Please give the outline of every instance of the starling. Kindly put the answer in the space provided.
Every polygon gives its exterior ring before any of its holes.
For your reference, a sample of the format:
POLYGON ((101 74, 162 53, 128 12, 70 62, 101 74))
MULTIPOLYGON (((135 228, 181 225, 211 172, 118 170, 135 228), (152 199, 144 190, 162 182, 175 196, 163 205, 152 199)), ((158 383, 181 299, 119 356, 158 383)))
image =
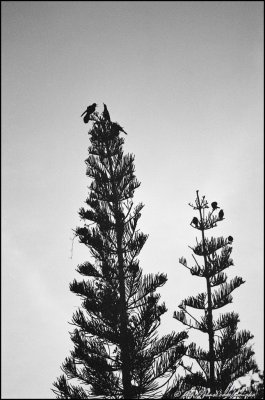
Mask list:
POLYGON ((85 113, 84 119, 83 117, 84 123, 88 123, 89 119, 90 119, 90 115, 95 111, 97 104, 95 103, 91 104, 93 105, 88 106, 86 110, 82 113, 81 118, 85 113))
POLYGON ((104 119, 110 122, 111 121, 109 112, 108 111, 107 107, 105 103, 103 103, 104 107, 104 109, 102 115, 104 119))
POLYGON ((115 131, 118 132, 120 131, 126 134, 127 134, 123 129, 118 123, 113 123, 112 125, 115 131))
POLYGON ((227 240, 228 238, 228 242, 230 245, 233 241, 233 237, 232 236, 228 236, 227 240))
POLYGON ((217 206, 217 202, 212 202, 211 205, 214 211, 215 210, 218 208, 221 208, 217 206))
POLYGON ((222 210, 220 210, 218 216, 219 214, 219 219, 222 220, 224 216, 224 211, 222 210))
POLYGON ((199 218, 194 217, 192 220, 191 224, 193 224, 197 227, 199 222, 198 219, 199 218))

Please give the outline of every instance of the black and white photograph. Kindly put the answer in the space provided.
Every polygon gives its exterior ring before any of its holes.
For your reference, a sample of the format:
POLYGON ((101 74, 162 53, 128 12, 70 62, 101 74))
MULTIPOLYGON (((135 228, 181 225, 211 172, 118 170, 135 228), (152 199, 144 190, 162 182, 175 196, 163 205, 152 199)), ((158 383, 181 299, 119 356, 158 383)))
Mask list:
POLYGON ((1 399, 264 399, 264 1, 1 1, 1 7, 1 133, 2 200, 1 215, 2 242, 1 295, 1 399))

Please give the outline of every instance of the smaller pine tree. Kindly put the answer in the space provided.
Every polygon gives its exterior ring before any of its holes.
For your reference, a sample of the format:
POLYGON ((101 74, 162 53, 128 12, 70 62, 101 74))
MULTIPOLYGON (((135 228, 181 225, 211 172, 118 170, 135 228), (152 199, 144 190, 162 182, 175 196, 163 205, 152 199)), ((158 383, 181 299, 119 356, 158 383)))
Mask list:
POLYGON ((212 394, 225 391, 229 384, 250 371, 259 371, 253 357, 254 353, 248 342, 254 336, 247 330, 238 331, 239 314, 232 312, 220 313, 217 319, 212 314, 232 302, 232 292, 243 284, 244 280, 237 276, 228 282, 224 270, 233 265, 233 261, 230 257, 232 250, 233 237, 206 237, 205 232, 216 227, 224 218, 224 213, 216 202, 212 202, 210 208, 204 196, 200 200, 198 190, 195 205, 189 204, 199 215, 191 220, 191 226, 200 232, 202 239, 196 241, 196 245, 191 248, 193 252, 192 256, 195 263, 191 268, 184 257, 180 258, 179 262, 188 269, 193 276, 205 279, 206 291, 195 296, 191 296, 183 300, 179 306, 179 311, 174 311, 174 317, 188 327, 202 332, 208 335, 209 350, 205 351, 195 343, 190 344, 186 355, 198 363, 199 372, 181 363, 187 373, 186 377, 181 378, 171 390, 171 395, 182 394, 193 387, 204 387, 209 389, 212 394), (190 309, 202 310, 203 314, 199 319, 194 317, 190 309), (202 263, 198 262, 198 257, 203 259, 202 263))

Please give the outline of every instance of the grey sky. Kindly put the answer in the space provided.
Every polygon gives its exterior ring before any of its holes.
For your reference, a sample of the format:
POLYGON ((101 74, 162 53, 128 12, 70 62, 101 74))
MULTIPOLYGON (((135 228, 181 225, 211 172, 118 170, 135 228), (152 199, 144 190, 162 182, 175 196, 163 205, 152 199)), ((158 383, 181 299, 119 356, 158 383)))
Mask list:
POLYGON ((113 120, 117 120, 127 131, 125 151, 135 154, 136 176, 143 183, 136 193, 135 202, 142 201, 145 205, 140 225, 149 238, 140 256, 141 265, 145 273, 162 271, 168 274, 169 280, 160 293, 169 310, 162 320, 162 331, 167 332, 185 328, 171 316, 182 299, 205 289, 177 261, 182 255, 192 262, 189 246, 195 243, 196 231, 188 225, 194 215, 188 203, 194 201, 197 189, 210 201, 217 200, 225 211, 225 220, 211 235, 234 236, 233 257, 235 266, 228 272, 229 277, 242 276, 247 282, 234 293, 233 309, 240 314, 240 328, 250 330, 254 335, 254 348, 259 366, 263 368, 263 149, 263 2, 165 2, 71 2, 44 2, 2 1, 2 288, 2 398, 53 398, 52 383, 61 372, 60 366, 72 347, 68 332, 72 327, 67 323, 81 301, 68 290, 69 282, 78 277, 75 271, 77 264, 89 258, 88 250, 75 240, 71 259, 72 231, 80 222, 77 213, 86 198, 89 181, 85 175, 85 160, 89 143, 87 128, 80 117, 86 106, 96 101, 102 111, 102 101, 107 104, 113 120))

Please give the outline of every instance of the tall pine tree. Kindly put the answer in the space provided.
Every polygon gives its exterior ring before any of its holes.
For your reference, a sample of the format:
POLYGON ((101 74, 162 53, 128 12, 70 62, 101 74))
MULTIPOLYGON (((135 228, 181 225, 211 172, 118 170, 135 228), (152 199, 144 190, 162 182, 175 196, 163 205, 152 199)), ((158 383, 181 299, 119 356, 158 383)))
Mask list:
POLYGON ((253 357, 254 353, 251 347, 246 343, 254 337, 249 331, 243 330, 238 332, 237 326, 239 321, 239 315, 234 312, 219 313, 218 319, 214 319, 214 312, 232 302, 232 292, 244 283, 243 278, 236 276, 227 283, 227 274, 223 271, 233 265, 233 261, 230 257, 232 250, 233 236, 207 238, 205 232, 212 229, 219 223, 224 220, 224 212, 219 207, 217 202, 212 202, 210 208, 204 196, 200 200, 198 190, 195 205, 189 204, 199 214, 192 219, 191 226, 200 232, 201 239, 196 241, 196 245, 191 247, 195 264, 190 268, 185 258, 180 258, 180 263, 188 269, 193 276, 205 279, 206 291, 195 296, 191 296, 183 300, 179 306, 180 311, 174 312, 174 317, 188 327, 198 330, 208 335, 209 349, 205 351, 194 343, 189 344, 187 355, 192 359, 196 360, 199 367, 199 372, 182 364, 188 374, 178 381, 176 386, 172 388, 171 394, 177 393, 181 396, 186 391, 193 387, 202 387, 209 388, 211 393, 223 392, 230 383, 252 370, 258 371, 256 363, 253 357), (202 318, 195 317, 190 310, 191 308, 203 311, 202 318), (198 257, 202 258, 202 262, 198 262, 198 257))
POLYGON ((131 153, 124 155, 123 150, 124 139, 120 135, 124 131, 116 122, 112 122, 106 107, 100 116, 96 111, 89 116, 88 120, 92 121, 92 127, 89 132, 91 144, 88 150, 89 155, 86 160, 88 177, 92 179, 89 189, 89 195, 86 201, 88 208, 81 208, 79 214, 84 223, 83 227, 76 228, 75 233, 81 243, 87 246, 92 256, 91 260, 77 266, 77 271, 86 278, 82 282, 73 281, 70 285, 70 290, 82 298, 82 308, 75 312, 72 318, 72 324, 76 327, 70 336, 75 348, 62 365, 64 375, 60 376, 54 384, 57 398, 107 398, 114 399, 153 398, 161 395, 161 388, 165 387, 175 373, 176 365, 185 351, 184 339, 188 337, 186 332, 177 333, 173 332, 159 339, 157 333, 161 315, 166 312, 165 303, 159 303, 160 295, 155 291, 166 283, 167 276, 163 273, 143 275, 137 258, 148 237, 136 228, 144 205, 140 203, 134 207, 133 200, 134 192, 140 185, 135 176, 134 157, 131 153))

